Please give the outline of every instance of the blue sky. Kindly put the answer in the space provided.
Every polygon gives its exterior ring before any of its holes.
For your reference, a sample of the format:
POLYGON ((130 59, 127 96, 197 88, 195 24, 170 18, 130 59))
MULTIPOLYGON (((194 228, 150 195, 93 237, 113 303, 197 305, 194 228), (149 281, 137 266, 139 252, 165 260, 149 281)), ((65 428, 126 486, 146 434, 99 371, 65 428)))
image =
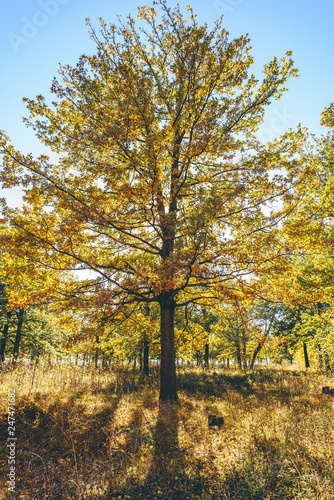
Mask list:
MULTIPOLYGON (((274 102, 268 109, 265 122, 259 133, 264 140, 281 134, 288 127, 294 128, 300 123, 318 135, 327 131, 319 125, 320 113, 334 98, 334 0, 283 0, 272 2, 268 0, 188 0, 179 2, 184 9, 190 3, 200 22, 207 21, 210 27, 220 15, 224 13, 224 23, 232 38, 249 32, 255 60, 254 72, 260 77, 262 66, 274 56, 281 57, 286 50, 292 50, 300 76, 297 80, 293 79, 288 84, 290 91, 278 102, 274 102)), ((0 51, 2 68, 0 83, 0 129, 7 131, 15 147, 24 152, 31 152, 38 155, 42 150, 32 130, 27 129, 22 122, 22 116, 28 116, 22 100, 24 96, 34 98, 38 93, 49 97, 49 88, 53 77, 57 75, 58 64, 75 64, 81 53, 94 53, 94 46, 89 37, 85 18, 90 17, 94 25, 98 26, 98 18, 102 17, 107 22, 117 22, 117 16, 125 17, 130 13, 135 17, 138 7, 146 3, 139 0, 126 0, 119 2, 112 0, 13 0, 2 2, 0 24, 0 51)), ((2 193, 13 200, 17 194, 2 193)), ((172 8, 177 2, 167 0, 172 8)))

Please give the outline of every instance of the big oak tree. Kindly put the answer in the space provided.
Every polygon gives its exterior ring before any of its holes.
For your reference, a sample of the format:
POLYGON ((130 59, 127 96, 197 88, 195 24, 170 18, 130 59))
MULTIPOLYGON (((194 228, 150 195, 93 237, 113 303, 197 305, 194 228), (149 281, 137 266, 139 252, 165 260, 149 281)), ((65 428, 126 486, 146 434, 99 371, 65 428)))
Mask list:
POLYGON ((96 55, 82 55, 75 67, 63 66, 59 68, 60 78, 53 81, 51 91, 55 98, 50 106, 40 94, 35 100, 25 99, 31 116, 26 121, 58 160, 53 162, 45 154, 36 159, 14 149, 5 133, 1 135, 0 149, 3 155, 1 176, 5 187, 21 185, 25 193, 23 210, 11 209, 3 203, 3 215, 19 235, 17 249, 31 262, 38 256, 38 266, 62 270, 91 270, 90 275, 67 283, 68 300, 95 311, 96 317, 107 319, 129 314, 136 303, 159 303, 161 332, 160 401, 177 401, 175 366, 174 331, 175 309, 193 303, 204 305, 231 295, 243 276, 260 269, 264 263, 281 255, 277 226, 285 213, 276 199, 290 198, 292 185, 305 173, 302 169, 303 131, 288 132, 278 140, 264 146, 255 138, 267 105, 282 95, 288 78, 297 75, 289 52, 280 60, 275 58, 264 66, 262 82, 249 72, 253 63, 248 35, 231 40, 219 19, 211 30, 205 25, 200 26, 190 7, 188 20, 182 15, 180 6, 171 11, 164 0, 159 0, 154 8, 144 7, 139 9, 136 23, 130 15, 125 22, 108 25, 102 20, 99 33, 90 24, 90 34, 97 47, 96 55))

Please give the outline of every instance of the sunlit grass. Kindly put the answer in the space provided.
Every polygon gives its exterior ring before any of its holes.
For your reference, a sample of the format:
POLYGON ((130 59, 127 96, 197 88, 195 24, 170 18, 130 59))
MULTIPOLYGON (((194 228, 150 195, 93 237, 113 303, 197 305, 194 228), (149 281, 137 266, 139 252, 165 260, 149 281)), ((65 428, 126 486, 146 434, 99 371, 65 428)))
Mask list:
POLYGON ((334 386, 334 382, 328 375, 311 372, 273 368, 244 372, 236 370, 208 370, 186 367, 178 367, 180 404, 162 407, 158 405, 158 378, 156 373, 145 379, 125 365, 112 368, 108 371, 66 366, 41 365, 36 368, 20 366, 14 371, 6 369, 1 373, 1 453, 3 457, 1 466, 1 489, 6 492, 6 441, 7 433, 6 412, 8 387, 15 387, 17 391, 16 415, 17 443, 17 498, 42 499, 127 499, 274 499, 327 500, 334 498, 334 398, 320 393, 324 385, 334 386), (208 427, 208 414, 224 416, 224 424, 220 430, 208 427))

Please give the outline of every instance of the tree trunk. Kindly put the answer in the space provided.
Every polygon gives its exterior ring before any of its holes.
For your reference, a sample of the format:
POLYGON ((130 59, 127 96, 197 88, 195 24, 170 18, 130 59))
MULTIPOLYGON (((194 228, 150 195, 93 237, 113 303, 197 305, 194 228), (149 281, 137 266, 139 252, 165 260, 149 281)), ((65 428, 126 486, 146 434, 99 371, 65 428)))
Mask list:
POLYGON ((3 363, 5 359, 5 357, 6 345, 8 336, 9 328, 9 324, 12 312, 10 311, 7 312, 7 317, 6 324, 4 325, 1 342, 0 349, 0 362, 3 363))
POLYGON ((19 347, 22 335, 22 328, 24 316, 24 310, 23 308, 19 308, 18 315, 18 321, 14 346, 13 354, 13 358, 15 362, 16 361, 18 357, 19 351, 19 347))
POLYGON ((319 360, 319 367, 322 372, 323 369, 323 356, 321 347, 319 343, 317 343, 318 352, 319 360))
POLYGON ((96 338, 96 342, 95 357, 95 367, 97 370, 98 366, 99 349, 98 347, 99 341, 99 337, 97 334, 96 338))
POLYGON ((307 346, 305 342, 303 342, 304 359, 305 361, 305 368, 308 369, 310 367, 308 355, 307 348, 307 346))
POLYGON ((240 369, 242 369, 242 362, 241 357, 240 346, 238 342, 237 347, 237 362, 240 369))
MULTIPOLYGON (((322 350, 320 345, 318 342, 319 360, 320 367, 321 371, 323 367, 323 359, 322 350)), ((326 371, 330 369, 331 367, 330 368, 329 358, 327 353, 324 353, 324 357, 325 367, 326 371)), ((319 302, 317 304, 318 315, 321 316, 324 306, 323 303, 319 302)))
POLYGON ((242 346, 243 362, 244 369, 247 369, 247 363, 246 346, 246 339, 244 335, 243 334, 242 342, 242 346))
POLYGON ((160 374, 160 393, 159 400, 162 402, 169 402, 177 401, 176 377, 175 362, 174 328, 175 301, 170 297, 161 299, 160 303, 161 325, 160 324, 161 342, 161 351, 160 374))
POLYGON ((326 371, 331 371, 331 365, 330 358, 327 352, 326 351, 324 355, 325 361, 325 367, 326 371))
POLYGON ((209 366, 209 345, 207 342, 205 345, 204 363, 204 364, 207 369, 209 366))
POLYGON ((262 344, 260 343, 258 343, 258 345, 254 351, 252 356, 251 365, 250 363, 250 368, 253 369, 255 362, 256 358, 262 347, 262 344))
POLYGON ((149 375, 149 342, 146 337, 146 334, 144 339, 143 358, 143 374, 147 376, 149 375))

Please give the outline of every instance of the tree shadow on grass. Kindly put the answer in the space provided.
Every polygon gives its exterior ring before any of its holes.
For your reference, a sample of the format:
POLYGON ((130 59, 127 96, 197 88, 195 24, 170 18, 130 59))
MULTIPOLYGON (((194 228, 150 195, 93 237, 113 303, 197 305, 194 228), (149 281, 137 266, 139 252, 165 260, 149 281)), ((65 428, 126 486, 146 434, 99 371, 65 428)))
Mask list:
POLYGON ((220 397, 232 390, 237 392, 244 396, 254 393, 254 391, 249 381, 249 377, 246 375, 230 375, 220 374, 216 375, 209 373, 198 373, 190 372, 188 373, 183 373, 178 375, 178 387, 183 390, 185 390, 188 394, 220 397))
MULTIPOLYGON (((106 447, 108 431, 117 409, 120 398, 113 398, 107 407, 93 412, 83 404, 72 399, 54 401, 51 405, 47 405, 44 396, 36 394, 33 398, 25 397, 18 399, 16 407, 17 453, 15 466, 17 471, 16 494, 10 494, 8 498, 60 499, 65 498, 78 498, 79 484, 92 482, 91 478, 96 472, 95 466, 98 465, 100 474, 107 476, 109 472, 108 467, 108 455, 106 447)), ((7 435, 6 429, 0 428, 0 447, 4 448, 7 435)), ((1 481, 5 481, 5 476, 8 471, 5 466, 1 472, 1 481)))
MULTIPOLYGON (((137 371, 122 369, 118 369, 113 375, 112 379, 108 383, 104 385, 96 383, 89 387, 92 394, 101 394, 108 401, 113 396, 123 396, 129 394, 136 394, 145 389, 158 389, 159 385, 159 375, 155 372, 151 372, 151 375, 145 376, 141 371, 137 371)), ((84 388, 81 392, 77 392, 77 396, 80 397, 88 390, 84 388)))
POLYGON ((159 404, 157 418, 154 426, 149 426, 149 439, 145 427, 145 415, 142 408, 137 408, 133 413, 129 427, 132 427, 132 432, 129 432, 127 442, 124 446, 129 452, 122 465, 124 478, 123 485, 116 486, 116 481, 111 481, 109 491, 105 498, 116 498, 119 494, 121 498, 142 499, 158 499, 181 500, 188 497, 185 485, 185 475, 186 463, 184 454, 179 445, 179 431, 180 413, 182 409, 179 404, 159 404), (142 473, 138 472, 142 460, 143 464, 142 473), (146 451, 143 455, 144 447, 146 451))
POLYGON ((262 402, 266 401, 269 398, 275 398, 286 404, 297 394, 302 394, 305 390, 300 383, 301 375, 292 373, 275 373, 274 375, 265 370, 254 370, 240 374, 232 374, 203 372, 199 373, 194 372, 182 373, 178 375, 178 388, 196 397, 202 397, 213 396, 219 398, 223 398, 229 394, 237 394, 245 398, 252 396, 262 402))

